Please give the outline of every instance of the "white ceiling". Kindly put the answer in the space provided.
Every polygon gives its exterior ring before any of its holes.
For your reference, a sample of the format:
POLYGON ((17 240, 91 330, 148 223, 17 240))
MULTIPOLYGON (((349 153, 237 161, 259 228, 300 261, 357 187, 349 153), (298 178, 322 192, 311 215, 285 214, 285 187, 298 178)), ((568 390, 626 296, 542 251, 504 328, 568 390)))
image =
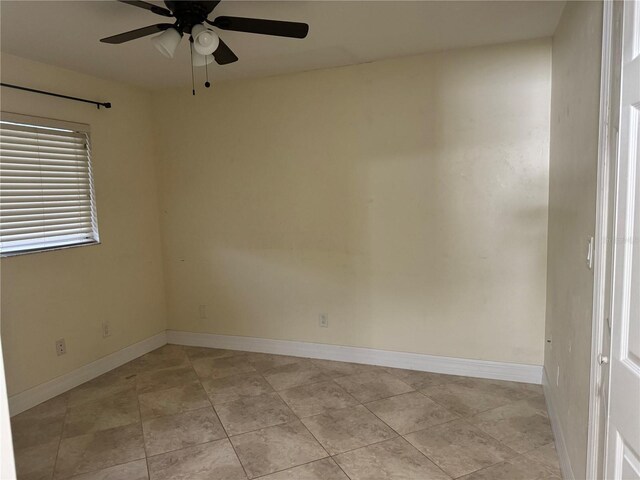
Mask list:
MULTIPOLYGON (((553 34, 564 5, 562 1, 253 1, 223 0, 211 16, 229 15, 300 21, 310 24, 309 36, 303 40, 221 31, 221 36, 239 58, 239 62, 224 66, 214 65, 209 72, 214 81, 263 76, 354 64, 451 48, 483 45, 549 36, 553 34)), ((165 19, 148 11, 113 1, 17 1, 1 0, 0 5, 0 49, 5 52, 105 78, 155 88, 190 84, 189 52, 184 39, 174 59, 166 59, 157 52, 146 37, 119 46, 99 43, 100 38, 156 23, 163 23, 165 19)))

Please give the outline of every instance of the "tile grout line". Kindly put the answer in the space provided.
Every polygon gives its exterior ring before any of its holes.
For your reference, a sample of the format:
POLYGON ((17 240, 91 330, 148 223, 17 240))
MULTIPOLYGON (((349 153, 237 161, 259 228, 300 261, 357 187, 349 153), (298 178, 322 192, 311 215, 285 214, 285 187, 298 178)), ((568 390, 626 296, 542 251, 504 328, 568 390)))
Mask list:
MULTIPOLYGON (((112 464, 107 467, 95 470, 91 470, 84 472, 71 474, 70 476, 66 476, 58 480, 62 480, 69 479, 77 475, 83 475, 98 472, 102 470, 128 464, 137 461, 142 460, 142 458, 137 459, 129 460, 124 462, 116 463, 112 464)), ((84 434, 80 434, 67 438, 72 438, 89 434, 95 434, 106 431, 119 428, 127 427, 133 425, 137 422, 133 422, 128 424, 90 432, 84 434)), ((65 420, 65 424, 69 408, 68 405, 70 395, 68 395, 66 401, 65 420)), ((144 441, 144 432, 142 437, 143 441, 143 448, 145 448, 144 441)), ((62 435, 64 432, 64 428, 61 434, 60 444, 62 440, 62 435)), ((58 459, 59 449, 56 458, 56 465, 58 459)), ((140 426, 142 430, 142 422, 140 419, 140 426)), ((55 475, 55 464, 54 467, 54 471, 52 475, 55 475)), ((145 450, 145 461, 146 459, 146 448, 145 450)), ((137 397, 136 393, 136 402, 138 402, 137 397)), ((148 471, 148 464, 147 466, 147 473, 148 471)), ((138 410, 139 408, 139 402, 138 404, 138 410)), ((135 387, 134 390, 135 393, 135 387)))
MULTIPOLYGON (((325 452, 327 454, 327 458, 331 459, 337 466, 345 475, 348 479, 352 479, 333 458, 324 446, 318 439, 309 429, 299 416, 294 412, 293 412, 298 419, 297 421, 301 424, 312 437, 325 452)), ((286 401, 282 397, 279 392, 276 392, 281 400, 288 405, 286 401)), ((323 459, 318 459, 307 463, 312 463, 316 461, 322 460, 323 459)), ((301 465, 291 467, 295 468, 301 465)), ((334 383, 333 380, 334 379, 330 380, 334 383)))
MULTIPOLYGON (((363 405, 366 403, 371 403, 388 399, 402 395, 404 395, 416 392, 417 390, 412 387, 412 386, 400 379, 396 377, 395 376, 396 380, 397 380, 403 383, 412 390, 406 392, 394 394, 392 394, 371 400, 366 401, 362 401, 358 399, 363 405)), ((356 398, 355 395, 354 398, 356 398)))
MULTIPOLYGON (((372 412, 357 398, 347 391, 348 390, 334 380, 337 378, 341 378, 350 376, 352 375, 342 375, 335 378, 331 377, 331 382, 335 384, 357 402, 357 404, 341 408, 334 410, 341 410, 361 406, 363 407, 382 422, 383 424, 388 426, 396 435, 395 437, 370 444, 364 445, 363 446, 334 455, 330 454, 313 433, 309 429, 303 421, 303 418, 310 418, 316 416, 323 415, 327 413, 326 411, 318 414, 306 417, 301 417, 294 413, 298 418, 298 420, 305 428, 322 448, 324 449, 328 456, 334 463, 345 475, 349 480, 351 478, 338 462, 333 458, 339 455, 364 448, 370 447, 370 446, 388 441, 396 438, 401 437, 394 429, 372 412)), ((322 382, 315 382, 317 383, 299 385, 291 388, 294 388, 311 385, 322 382)), ((288 403, 280 396, 280 391, 276 391, 284 403, 288 403)), ((406 384, 407 383, 398 378, 399 381, 406 384)), ((384 397, 388 399, 392 397, 384 397)), ((318 368, 323 369, 321 368, 316 365, 318 368)), ((411 386, 407 384, 411 389, 411 386)), ((353 375, 358 375, 357 373, 353 375)), ((284 389, 283 391, 288 389, 284 389)))
MULTIPOLYGON (((221 377, 218 379, 226 379, 243 375, 248 375, 248 374, 260 376, 272 390, 272 391, 256 395, 252 395, 246 398, 253 398, 265 395, 272 395, 277 394, 280 399, 295 417, 299 418, 286 402, 282 398, 260 371, 256 370, 252 372, 248 372, 230 375, 226 377, 221 377)), ((265 428, 268 428, 283 425, 290 422, 283 422, 272 425, 265 426, 232 435, 227 434, 229 439, 242 435, 256 432, 265 428)), ((221 403, 218 405, 225 405, 239 400, 243 397, 240 398, 221 403)), ((215 407, 209 398, 210 402, 215 412, 215 407)), ((226 427, 223 426, 226 433, 226 427)), ((246 352, 250 354, 254 352, 246 352)), ((272 355, 271 353, 266 355, 272 355)))
MULTIPOLYGON (((320 383, 327 382, 334 379, 329 378, 324 380, 313 381, 308 383, 304 383, 285 388, 277 390, 273 385, 262 372, 257 372, 259 373, 263 376, 264 380, 277 392, 288 390, 299 387, 314 385, 320 383)), ((271 369, 263 373, 265 373, 269 371, 273 369, 271 369)), ((302 360, 306 360, 308 359, 304 359, 302 360)), ((278 368, 280 367, 276 367, 274 368, 278 368)))
MULTIPOLYGON (((274 475, 280 473, 287 472, 294 469, 312 464, 316 462, 327 460, 333 461, 334 464, 340 468, 333 459, 333 458, 329 456, 307 462, 291 467, 257 476, 252 478, 251 480, 263 479, 269 476, 274 475)), ((348 479, 351 480, 351 477, 347 476, 348 479)))
POLYGON ((53 479, 55 475, 56 469, 58 463, 59 455, 63 437, 64 429, 66 422, 69 406, 68 407, 69 399, 69 393, 65 392, 66 397, 65 402, 65 413, 63 417, 63 420, 60 433, 60 436, 58 440, 58 446, 56 450, 56 455, 51 474, 50 478, 53 479))
POLYGON ((395 436, 390 438, 377 441, 369 444, 356 447, 333 455, 331 455, 331 458, 335 459, 335 456, 336 457, 356 451, 361 449, 366 448, 393 440, 397 440, 395 439, 402 437, 398 435, 395 436))
MULTIPOLYGON (((500 461, 493 464, 476 470, 454 478, 455 479, 463 478, 465 476, 477 473, 491 468, 504 463, 509 463, 512 461, 524 456, 534 450, 542 447, 537 447, 527 452, 522 454, 518 454, 505 460, 500 461)), ((541 462, 535 461, 536 464, 541 464, 541 462)), ((546 465, 542 464, 543 467, 546 467, 546 465)), ((550 444, 545 444, 548 445, 550 444)))
MULTIPOLYGON (((407 439, 405 435, 411 435, 417 433, 422 432, 429 429, 433 427, 443 426, 453 422, 462 421, 475 428, 475 425, 467 421, 467 418, 460 417, 441 424, 435 425, 416 431, 408 433, 402 436, 404 439, 425 456, 432 462, 442 470, 444 471, 444 469, 438 465, 436 461, 430 458, 427 454, 423 452, 415 445, 408 439, 407 439)), ((519 456, 519 454, 498 440, 494 438, 500 445, 504 446, 516 454, 506 459, 498 461, 490 465, 475 470, 456 477, 445 472, 449 476, 454 479, 457 479, 477 472, 486 468, 488 468, 504 462, 510 460, 519 456)), ((481 430, 484 434, 485 432, 481 430)))
MULTIPOLYGON (((494 435, 487 431, 479 425, 469 422, 470 423, 495 440, 511 449, 515 451, 514 449, 505 444, 498 438, 494 435)), ((469 419, 481 414, 507 406, 523 401, 524 399, 513 401, 504 405, 487 410, 471 416, 465 418, 469 419)), ((518 456, 523 455, 541 447, 535 447, 523 453, 517 453, 516 451, 517 455, 511 458, 515 458, 518 456)), ((548 443, 554 443, 553 442, 548 443)))
MULTIPOLYGON (((185 385, 185 383, 179 383, 181 384, 158 388, 154 388, 153 390, 139 392, 136 390, 136 395, 146 395, 148 394, 162 392, 185 385)), ((175 366, 167 367, 151 370, 144 373, 156 373, 161 372, 183 370, 188 368, 183 365, 180 366, 175 366)), ((192 366, 191 370, 195 372, 192 366)), ((192 381, 191 383, 196 383, 192 381)))
MULTIPOLYGON (((141 412, 139 399, 139 395, 137 391, 137 387, 138 373, 141 373, 136 370, 136 373, 132 374, 135 378, 133 390, 136 398, 140 420, 139 422, 142 435, 143 449, 145 453, 144 459, 145 461, 147 471, 147 475, 150 476, 149 469, 148 461, 148 457, 146 449, 146 444, 144 440, 144 431, 142 425, 142 416, 141 412)), ((129 460, 124 462, 116 463, 112 464, 107 467, 100 469, 79 473, 83 475, 86 474, 99 472, 103 470, 116 467, 130 463, 142 460, 142 458, 137 459, 129 460)), ((137 422, 133 422, 128 424, 109 428, 92 432, 93 434, 110 430, 130 426, 137 422)), ((165 368, 155 369, 150 370, 151 372, 155 372, 173 368, 181 368, 179 367, 169 367, 165 368)), ((65 413, 65 419, 68 412, 68 407, 65 413)), ((127 363, 127 364, 132 362, 136 360, 136 359, 133 360, 127 363)), ((117 367, 111 371, 121 368, 117 367)), ((167 389, 161 389, 160 392, 167 389)), ((68 479, 72 477, 64 477, 68 479)), ((73 473, 72 478, 74 475, 78 475, 73 473)), ((69 400, 67 397, 67 404, 69 400)), ((163 347, 159 347, 157 350, 163 347)), ((150 391, 145 393, 151 393, 150 391)), ((93 400, 98 402, 99 400, 93 400)), ((80 434, 79 436, 85 434, 80 434)), ((106 374, 110 372, 106 372, 106 374)))
MULTIPOLYGON (((426 387, 417 391, 431 400, 443 407, 459 415, 463 418, 470 418, 495 409, 504 407, 513 403, 529 399, 534 397, 527 397, 516 400, 510 400, 503 404, 473 413, 472 415, 464 415, 456 413, 451 410, 445 405, 439 401, 433 398, 428 394, 423 391, 427 388, 432 388, 430 387, 426 387)), ((434 385, 431 387, 440 387, 448 385, 457 384, 459 380, 444 384, 434 385)))
MULTIPOLYGON (((116 463, 110 465, 96 470, 91 470, 84 472, 73 474, 70 476, 66 476, 55 480, 69 480, 77 476, 93 474, 97 473, 113 468, 143 460, 143 458, 139 458, 137 459, 129 460, 124 462, 116 463)), ((128 424, 131 425, 133 424, 128 424)))
POLYGON ((142 412, 141 411, 139 395, 137 389, 138 373, 136 369, 134 385, 134 390, 136 394, 136 402, 138 407, 138 411, 140 419, 140 427, 142 435, 142 439, 143 447, 145 455, 145 463, 147 472, 147 476, 150 480, 151 477, 149 465, 149 457, 146 446, 146 442, 144 432, 142 412))
MULTIPOLYGON (((398 434, 400 436, 404 438, 405 435, 409 435, 415 433, 434 427, 446 424, 455 421, 463 419, 462 416, 454 412, 442 405, 434 401, 438 406, 442 408, 455 417, 453 419, 425 426, 424 428, 421 428, 404 433, 401 433, 395 430, 398 434)), ((422 393, 416 390, 413 392, 409 392, 382 399, 380 400, 389 400, 389 399, 413 393, 422 393)), ((366 405, 363 405, 374 415, 384 422, 385 421, 381 418, 366 405)), ((377 402, 377 400, 370 402, 366 402, 369 404, 377 402)), ((389 425, 390 428, 394 428, 392 427, 389 425)), ((426 397, 430 400, 432 399, 426 397)))
MULTIPOLYGON (((166 454, 178 452, 189 448, 204 445, 222 440, 225 438, 219 438, 211 441, 203 442, 188 446, 175 449, 149 456, 146 455, 146 444, 145 447, 145 456, 147 460, 147 469, 149 473, 148 462, 148 458, 152 457, 151 458, 166 454)), ((230 440, 228 435, 213 406, 200 380, 200 377, 196 374, 197 381, 189 383, 198 383, 202 387, 205 392, 209 405, 212 409, 222 428, 227 440, 230 440)), ((183 412, 162 415, 150 418, 154 421, 155 419, 169 417, 202 409, 208 408, 210 407, 202 407, 195 409, 187 410, 183 412)), ((184 352, 190 365, 195 374, 195 371, 191 363, 191 359, 186 352, 184 352)), ((152 392, 145 392, 148 393, 154 393, 158 391, 164 391, 168 389, 161 389, 159 390, 155 390, 152 392)), ((183 366, 181 367, 167 367, 170 368, 188 368, 183 366)), ((238 461, 241 466, 243 466, 239 459, 238 457, 238 461)), ((184 346, 178 345, 174 345, 181 348, 184 346)), ((165 370, 163 369, 157 369, 156 371, 165 370)), ((236 453, 236 457, 238 456, 234 448, 234 453, 236 453)), ((233 449, 233 446, 230 441, 229 442, 233 449)), ((244 466, 243 469, 244 472, 244 466)))
MULTIPOLYGON (((287 424, 294 420, 292 420, 265 426, 235 434, 229 435, 229 438, 237 437, 245 434, 252 433, 259 431, 263 429, 287 424)), ((325 414, 327 412, 323 412, 305 417, 299 417, 291 408, 285 400, 280 397, 280 398, 295 417, 300 421, 307 418, 311 418, 317 416, 325 414)), ((271 395, 279 393, 275 391, 249 397, 252 398, 258 397, 264 395, 271 395)), ((360 403, 357 404, 340 408, 334 410, 341 410, 358 406, 364 406, 360 403)), ((220 405, 225 405, 232 402, 227 402, 220 405)))
MULTIPOLYGON (((406 439, 405 439, 403 435, 396 430, 390 425, 372 411, 366 405, 362 404, 366 409, 377 418, 388 426, 401 438, 424 457, 431 463, 447 477, 452 478, 448 473, 444 471, 441 467, 425 454, 417 448, 410 442, 406 439)), ((429 426, 424 429, 433 427, 429 426)), ((414 392, 418 392, 415 389, 414 392)), ((406 393, 412 393, 411 391, 406 393)), ((399 395, 404 395, 403 393, 399 395)), ((391 396, 387 398, 392 398, 391 396)))
MULTIPOLYGON (((198 374, 193 366, 192 360, 188 353, 183 347, 183 349, 190 365, 198 380, 198 382, 205 393, 208 401, 225 434, 226 438, 233 450, 237 460, 243 470, 246 478, 249 478, 247 474, 246 470, 236 451, 234 446, 230 439, 229 435, 216 410, 207 391, 202 383, 202 380, 198 374)), ((231 355, 228 357, 219 357, 222 358, 229 358, 235 355, 231 355)))
MULTIPOLYGON (((331 379, 331 380, 318 383, 331 383, 333 384, 351 398, 355 403, 351 405, 347 405, 346 407, 341 407, 333 408, 330 410, 335 411, 342 410, 348 408, 353 407, 360 404, 359 400, 358 400, 346 391, 343 387, 338 384, 335 380, 331 379)), ((295 415, 302 421, 303 418, 308 418, 327 413, 324 409, 323 411, 309 415, 303 417, 294 412, 295 415)), ((315 384, 302 385, 298 387, 292 387, 291 389, 283 390, 276 393, 284 392, 295 388, 304 387, 308 387, 312 385, 317 385, 317 383, 313 383, 315 384)), ((293 412, 293 409, 285 399, 280 395, 281 398, 291 409, 293 412)))
MULTIPOLYGON (((274 394, 278 396, 278 397, 297 419, 297 421, 301 423, 304 426, 300 418, 291 408, 269 381, 263 373, 253 367, 255 372, 249 372, 247 373, 257 374, 271 387, 273 391, 265 395, 270 395, 274 394)), ((273 472, 268 473, 257 477, 251 477, 254 478, 262 478, 268 475, 285 471, 301 466, 309 464, 322 459, 317 459, 309 462, 273 472)), ((236 435, 231 435, 234 437, 251 433, 259 431, 263 429, 268 428, 284 425, 291 422, 285 422, 269 426, 263 427, 253 430, 245 432, 240 433, 236 435)), ((245 475, 249 478, 245 468, 236 451, 230 436, 227 434, 230 443, 235 452, 242 467, 245 472, 245 475)), ((324 447, 318 442, 328 456, 323 458, 330 458, 330 456, 324 447)), ((226 430, 221 420, 221 424, 226 434, 226 430)), ((236 375, 231 375, 228 377, 221 377, 224 378, 228 378, 236 375)), ((315 382, 311 384, 322 383, 320 382, 315 382)), ((273 369, 268 369, 264 372, 272 370, 273 369)), ((300 362, 294 362, 291 364, 295 364, 300 362)), ((305 360, 303 357, 300 361, 305 360)), ((230 403, 233 401, 225 402, 226 403, 230 403)), ((246 353, 253 353, 251 352, 243 352, 246 353)), ((273 354, 265 354, 268 355, 275 355, 273 354)), ((212 405, 215 412, 215 407, 212 405)), ((250 364, 251 362, 249 359, 248 361, 250 364)), ((282 366, 289 365, 286 364, 282 366)), ((278 368, 277 366, 273 368, 278 368)), ((290 388, 295 388, 294 386, 290 388)), ((208 397, 211 402, 210 398, 208 397)))
MULTIPOLYGON (((445 425, 446 423, 450 423, 454 421, 462 421, 478 429, 493 439, 501 445, 506 447, 516 454, 502 461, 496 462, 491 465, 484 467, 457 477, 452 477, 455 479, 463 477, 492 467, 499 464, 508 462, 515 459, 523 456, 541 447, 535 447, 522 453, 517 452, 492 434, 484 430, 482 427, 471 422, 470 419, 478 415, 526 400, 526 398, 516 400, 512 400, 502 405, 478 412, 468 416, 459 416, 459 418, 440 424, 433 426, 445 425)), ((408 435, 425 430, 431 427, 425 427, 427 428, 405 434, 408 435)), ((554 443, 553 441, 542 446, 545 446, 554 443)), ((435 464, 427 455, 422 452, 424 455, 435 464)), ((444 407, 443 405, 432 399, 435 402, 444 407)), ((411 444, 411 442, 405 438, 405 440, 411 444)), ((413 447, 420 451, 417 447, 413 447)))
MULTIPOLYGON (((246 469, 239 456, 228 433, 226 428, 220 418, 207 391, 202 383, 202 380, 195 370, 192 363, 191 358, 185 350, 185 354, 192 369, 196 375, 198 382, 205 393, 208 401, 226 436, 226 438, 234 453, 234 454, 244 473, 246 478, 249 479, 246 469)), ((228 357, 220 357, 223 358, 230 358, 235 355, 231 355, 228 357)))
MULTIPOLYGON (((329 453, 319 440, 313 434, 304 423, 301 417, 297 414, 280 394, 281 392, 274 389, 275 392, 283 403, 289 408, 296 417, 298 422, 303 425, 303 426, 315 440, 325 452, 328 455, 322 459, 317 459, 307 463, 291 467, 287 469, 280 470, 280 472, 289 470, 318 461, 328 458, 342 471, 349 480, 352 480, 337 463, 333 459, 329 453)), ((267 383, 273 388, 271 384, 262 372, 258 372, 267 383)), ((324 383, 322 382, 314 382, 314 383, 303 385, 299 385, 290 388, 295 388, 303 386, 314 385, 318 383, 324 383)), ((315 367, 322 371, 322 368, 316 365, 311 361, 313 359, 308 359, 315 367)), ((279 472, 272 472, 266 475, 270 475, 279 472)), ((329 380, 335 383, 332 378, 329 380)), ((280 391, 286 391, 288 389, 284 389, 280 391)))
POLYGON ((335 459, 333 456, 330 456, 331 461, 344 473, 347 478, 347 479, 351 480, 351 478, 348 474, 343 468, 335 459))

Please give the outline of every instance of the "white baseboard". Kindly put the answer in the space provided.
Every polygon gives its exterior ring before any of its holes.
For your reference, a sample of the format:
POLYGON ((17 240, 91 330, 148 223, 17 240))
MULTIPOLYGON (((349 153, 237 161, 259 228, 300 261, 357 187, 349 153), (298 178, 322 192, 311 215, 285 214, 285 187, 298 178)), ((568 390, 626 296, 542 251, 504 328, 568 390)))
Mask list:
POLYGON ((41 403, 65 392, 87 381, 92 379, 166 344, 168 339, 165 331, 164 331, 153 336, 122 349, 56 378, 44 383, 9 397, 9 409, 11 416, 18 414, 41 403))
POLYGON ((18 414, 147 353, 168 343, 288 355, 301 357, 342 361, 457 375, 540 384, 542 380, 542 366, 468 359, 334 345, 249 337, 233 336, 167 330, 101 358, 93 362, 47 382, 9 397, 9 409, 12 416, 18 414))
POLYGON ((568 453, 567 446, 557 412, 557 408, 552 391, 549 387, 549 382, 546 370, 543 370, 543 388, 548 412, 555 440, 555 445, 559 460, 562 475, 564 480, 575 480, 568 453))
POLYGON ((174 344, 238 350, 350 362, 457 375, 539 384, 542 380, 542 366, 468 359, 354 347, 293 341, 187 332, 181 331, 167 330, 167 342, 174 344))

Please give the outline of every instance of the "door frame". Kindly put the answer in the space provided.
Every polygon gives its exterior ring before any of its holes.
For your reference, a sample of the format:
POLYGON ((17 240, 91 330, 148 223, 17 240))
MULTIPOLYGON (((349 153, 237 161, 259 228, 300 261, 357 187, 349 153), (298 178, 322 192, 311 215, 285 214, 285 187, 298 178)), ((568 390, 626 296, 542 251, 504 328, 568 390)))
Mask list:
POLYGON ((12 480, 16 478, 14 454, 8 404, 8 397, 6 388, 2 347, 0 340, 0 479, 12 480))
POLYGON ((614 16, 614 2, 605 0, 603 4, 603 18, 599 130, 597 174, 596 213, 595 238, 593 252, 594 264, 593 305, 592 312, 592 335, 589 398, 589 414, 586 473, 587 480, 602 478, 604 466, 598 464, 599 452, 606 449, 606 428, 601 430, 602 405, 603 399, 599 392, 603 391, 608 393, 609 388, 601 389, 602 374, 601 355, 605 350, 604 339, 608 312, 605 311, 608 282, 612 266, 608 264, 607 248, 609 239, 607 237, 611 211, 612 177, 615 173, 616 158, 611 158, 611 144, 614 137, 611 133, 611 119, 612 111, 616 111, 613 107, 613 101, 620 101, 620 85, 614 85, 614 62, 622 60, 615 58, 614 46, 617 40, 622 34, 622 22, 616 24, 614 16))

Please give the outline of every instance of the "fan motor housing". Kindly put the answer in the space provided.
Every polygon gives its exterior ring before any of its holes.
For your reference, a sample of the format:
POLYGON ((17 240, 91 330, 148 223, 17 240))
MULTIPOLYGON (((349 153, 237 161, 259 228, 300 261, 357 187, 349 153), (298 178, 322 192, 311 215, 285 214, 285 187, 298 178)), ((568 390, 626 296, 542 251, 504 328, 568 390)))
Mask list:
POLYGON ((176 27, 182 33, 190 34, 191 30, 194 25, 204 23, 208 16, 220 1, 170 1, 168 0, 164 2, 168 9, 172 11, 177 20, 176 27))

